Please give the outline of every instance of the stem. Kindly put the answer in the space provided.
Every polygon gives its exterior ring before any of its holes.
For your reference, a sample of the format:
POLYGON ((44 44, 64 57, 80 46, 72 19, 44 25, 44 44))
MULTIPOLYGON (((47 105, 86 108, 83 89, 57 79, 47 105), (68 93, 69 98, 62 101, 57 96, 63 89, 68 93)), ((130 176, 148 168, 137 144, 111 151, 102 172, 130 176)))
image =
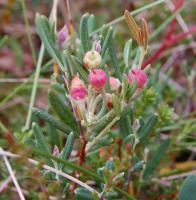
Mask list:
MULTIPOLYGON (((147 5, 135 10, 136 11, 131 12, 130 11, 131 15, 135 15, 150 8, 151 8, 164 2, 164 0, 158 0, 150 4, 147 4, 147 5)), ((125 16, 124 18, 124 14, 123 16, 119 17, 116 19, 104 25, 104 28, 106 28, 111 26, 124 20, 125 16)), ((99 28, 90 34, 90 36, 91 36, 99 32, 103 29, 103 27, 101 27, 99 28)))
MULTIPOLYGON (((93 193, 94 192, 96 192, 100 197, 100 194, 95 190, 86 184, 79 180, 71 176, 70 175, 56 169, 44 164, 45 165, 41 165, 38 161, 28 158, 28 161, 33 164, 37 166, 38 165, 45 169, 58 175, 70 180, 71 181, 72 181, 85 188, 89 191, 93 193)), ((10 153, 10 152, 5 151, 1 149, 0 150, 0 155, 5 156, 7 156, 17 158, 19 157, 19 155, 10 153)))
POLYGON ((101 132, 94 138, 92 142, 88 143, 86 148, 86 152, 88 152, 92 147, 93 146, 97 143, 99 139, 105 135, 110 129, 120 118, 121 117, 115 117, 101 132))
MULTIPOLYGON (((4 155, 3 154, 3 159, 10 175, 15 186, 19 196, 21 200, 25 200, 24 196, 19 185, 17 180, 15 176, 11 166, 6 156, 4 155)), ((0 151, 2 151, 2 150, 0 146, 0 151)))
POLYGON ((163 29, 167 27, 167 26, 180 12, 184 10, 184 9, 187 5, 185 2, 184 6, 183 6, 173 14, 164 21, 153 33, 149 36, 149 40, 151 40, 155 38, 158 34, 162 32, 163 29))
POLYGON ((24 129, 24 130, 28 130, 30 128, 30 124, 32 112, 32 109, 34 105, 36 96, 38 81, 40 73, 42 62, 44 54, 45 48, 43 44, 44 43, 42 43, 40 51, 38 60, 36 68, 35 76, 32 90, 30 102, 29 107, 28 113, 25 126, 24 129))
POLYGON ((33 45, 32 36, 30 30, 29 23, 27 15, 25 1, 23 0, 21 0, 21 2, 23 13, 25 23, 26 33, 27 31, 27 36, 30 48, 31 51, 34 64, 36 64, 36 57, 35 50, 33 45))
MULTIPOLYGON (((24 131, 29 129, 30 128, 30 124, 32 112, 32 109, 34 105, 36 96, 38 81, 40 73, 42 63, 45 49, 43 42, 40 49, 40 51, 36 68, 35 76, 32 90, 30 102, 29 107, 28 113, 24 129, 24 131)), ((53 3, 52 9, 50 13, 49 21, 51 21, 55 23, 55 27, 56 25, 57 8, 59 1, 60 0, 54 0, 53 3)))
POLYGON ((91 116, 95 116, 94 115, 97 105, 101 99, 103 97, 99 94, 95 99, 91 109, 91 113, 90 111, 91 115, 91 116))

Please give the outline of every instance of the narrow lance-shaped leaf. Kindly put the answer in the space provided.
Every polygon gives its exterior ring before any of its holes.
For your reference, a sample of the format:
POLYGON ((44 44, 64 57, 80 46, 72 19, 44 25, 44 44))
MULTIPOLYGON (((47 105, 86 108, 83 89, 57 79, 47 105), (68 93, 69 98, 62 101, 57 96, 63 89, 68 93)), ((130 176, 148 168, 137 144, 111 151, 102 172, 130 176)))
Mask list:
POLYGON ((102 46, 101 55, 103 58, 105 54, 109 45, 109 44, 112 39, 113 35, 113 29, 111 26, 108 31, 102 46))
POLYGON ((135 172, 136 171, 141 170, 144 164, 144 161, 142 160, 140 161, 139 161, 131 168, 131 172, 135 172))
POLYGON ((54 147, 54 145, 59 146, 60 146, 60 140, 58 132, 56 128, 50 124, 48 122, 47 126, 48 124, 48 130, 47 128, 48 131, 47 132, 50 139, 50 141, 53 145, 54 147))
POLYGON ((87 13, 83 15, 80 22, 80 37, 82 48, 84 53, 90 50, 89 34, 88 29, 88 22, 89 14, 87 13))
POLYGON ((85 68, 84 68, 82 64, 75 56, 71 55, 72 63, 73 61, 73 66, 74 66, 76 70, 84 81, 86 83, 88 83, 87 76, 88 78, 88 73, 85 68))
POLYGON ((115 69, 115 73, 116 77, 120 79, 121 80, 122 80, 122 76, 121 73, 117 59, 117 57, 114 44, 113 41, 113 40, 112 38, 110 42, 109 43, 109 47, 108 45, 109 49, 109 52, 111 60, 112 63, 115 69))
POLYGON ((45 16, 42 16, 38 14, 36 14, 35 25, 36 23, 36 28, 41 39, 50 55, 56 60, 58 64, 61 68, 62 71, 64 71, 63 62, 60 52, 60 51, 56 46, 56 45, 54 41, 54 33, 51 33, 50 27, 51 29, 51 27, 48 20, 45 16))
POLYGON ((76 196, 75 195, 76 200, 93 200, 93 198, 92 193, 87 190, 87 189, 80 187, 78 188, 77 188, 74 192, 76 196))
POLYGON ((62 122, 56 119, 51 115, 47 112, 46 111, 35 108, 32 109, 33 114, 44 120, 48 123, 49 123, 58 129, 67 134, 73 131, 72 130, 70 127, 66 125, 62 122))
POLYGON ((158 118, 157 114, 151 114, 151 115, 148 120, 138 131, 139 139, 141 140, 147 136, 150 132, 152 129, 156 124, 158 120, 158 118))
POLYGON ((50 91, 49 91, 48 95, 49 101, 52 107, 52 108, 54 111, 63 122, 70 127, 72 127, 72 129, 78 132, 77 122, 76 121, 69 107, 65 105, 65 103, 60 99, 61 98, 54 93, 56 92, 50 91))
MULTIPOLYGON (((35 123, 33 123, 32 128, 33 133, 36 139, 38 146, 40 149, 41 150, 49 154, 51 154, 50 149, 48 145, 48 142, 44 136, 40 127, 35 123)), ((52 163, 50 159, 45 159, 47 162, 48 163, 51 165, 52 165, 52 163)))
POLYGON ((127 41, 125 45, 123 55, 126 68, 130 67, 129 66, 130 54, 132 47, 132 39, 131 39, 127 41))
POLYGON ((147 162, 146 168, 144 172, 143 177, 145 179, 147 179, 149 175, 153 173, 157 167, 161 160, 164 155, 165 155, 166 151, 168 148, 170 144, 170 139, 168 139, 162 144, 161 144, 159 148, 155 151, 154 150, 154 154, 152 158, 152 159, 147 162))
POLYGON ((89 16, 88 23, 89 34, 94 31, 95 25, 95 16, 92 14, 89 16))
POLYGON ((119 116, 121 112, 121 108, 119 99, 118 98, 114 93, 112 96, 112 101, 114 110, 116 115, 119 116))
MULTIPOLYGON (((73 132, 72 132, 68 135, 66 143, 60 155, 60 159, 61 158, 65 160, 67 160, 69 157, 73 148, 74 140, 75 137, 74 136, 73 132)), ((59 168, 62 169, 63 169, 64 165, 63 163, 60 163, 59 168)))
POLYGON ((48 143, 44 136, 40 127, 35 123, 34 122, 32 127, 33 133, 37 141, 40 148, 41 149, 48 153, 51 153, 49 148, 48 143))

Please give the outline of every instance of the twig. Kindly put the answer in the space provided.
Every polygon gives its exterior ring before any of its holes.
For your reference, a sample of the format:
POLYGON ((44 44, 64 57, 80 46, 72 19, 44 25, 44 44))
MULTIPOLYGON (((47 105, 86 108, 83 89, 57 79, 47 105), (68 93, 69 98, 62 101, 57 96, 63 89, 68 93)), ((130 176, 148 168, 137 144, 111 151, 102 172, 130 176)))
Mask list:
MULTIPOLYGON (((165 2, 163 1, 165 0, 158 0, 154 2, 146 5, 140 8, 135 10, 132 12, 130 12, 131 15, 135 15, 148 9, 158 5, 165 2)), ((105 28, 109 27, 124 20, 125 19, 124 15, 122 16, 121 16, 118 18, 104 25, 105 28)), ((102 27, 100 28, 99 28, 90 34, 93 35, 99 32, 104 28, 102 27)))
MULTIPOLYGON (((23 83, 28 81, 29 83, 33 82, 33 80, 29 80, 29 78, 0 78, 0 83, 23 83)), ((37 80, 39 81, 37 82, 42 83, 46 83, 47 84, 51 82, 50 79, 45 78, 41 78, 37 80)))
POLYGON ((5 181, 4 180, 0 187, 0 193, 3 191, 12 180, 11 176, 10 176, 8 177, 7 178, 5 181))
MULTIPOLYGON (((42 164, 42 168, 43 168, 58 175, 70 180, 71 181, 72 181, 77 184, 85 188, 89 191, 93 193, 94 192, 96 192, 100 197, 100 194, 95 190, 91 187, 89 186, 85 183, 61 171, 44 164, 43 166, 42 164)), ((21 156, 17 154, 14 154, 8 151, 4 151, 3 149, 0 149, 0 155, 10 157, 17 158, 21 156)), ((30 158, 26 159, 31 163, 37 166, 38 165, 39 165, 41 164, 37 161, 30 158)))
MULTIPOLYGON (((181 15, 179 13, 176 15, 176 19, 184 32, 188 31, 189 29, 181 15)), ((170 0, 166 0, 166 3, 171 11, 175 10, 175 7, 172 1, 170 0)), ((196 53, 196 51, 194 47, 194 42, 191 42, 195 40, 194 39, 192 35, 189 35, 188 37, 191 43, 191 47, 192 47, 194 53, 196 53)))
MULTIPOLYGON (((24 196, 19 185, 17 180, 15 176, 11 166, 6 156, 4 155, 3 154, 3 159, 8 170, 14 184, 16 188, 18 193, 21 200, 25 200, 24 196)), ((1 149, 0 147, 0 151, 3 151, 1 149)))
POLYGON ((160 181, 166 181, 171 180, 178 179, 194 174, 196 174, 196 170, 195 170, 188 172, 179 174, 166 177, 160 179, 160 181))

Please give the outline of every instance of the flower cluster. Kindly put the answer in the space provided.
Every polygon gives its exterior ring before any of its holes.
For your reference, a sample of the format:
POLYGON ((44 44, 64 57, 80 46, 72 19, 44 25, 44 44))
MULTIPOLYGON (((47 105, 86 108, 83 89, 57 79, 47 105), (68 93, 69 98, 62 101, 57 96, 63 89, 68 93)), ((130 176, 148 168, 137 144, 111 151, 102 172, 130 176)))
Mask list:
MULTIPOLYGON (((84 67, 88 69, 89 72, 88 77, 88 81, 90 85, 97 93, 101 93, 104 89, 108 80, 111 92, 119 93, 121 87, 121 83, 119 79, 113 76, 107 77, 106 72, 102 69, 100 67, 102 59, 100 53, 95 50, 91 50, 93 51, 89 51, 84 55, 83 59, 83 63, 84 67)), ((80 76, 76 76, 72 78, 70 90, 70 95, 72 99, 78 101, 78 100, 82 100, 86 98, 88 94, 87 90, 87 86, 84 83, 79 77, 80 76)), ((136 81, 138 88, 143 88, 145 85, 147 81, 147 77, 145 72, 141 69, 131 69, 128 74, 128 80, 131 85, 135 81, 136 81)), ((105 93, 105 99, 107 103, 108 101, 108 105, 111 105, 111 94, 109 93, 105 93)), ((101 48, 99 45, 99 49, 101 48)))

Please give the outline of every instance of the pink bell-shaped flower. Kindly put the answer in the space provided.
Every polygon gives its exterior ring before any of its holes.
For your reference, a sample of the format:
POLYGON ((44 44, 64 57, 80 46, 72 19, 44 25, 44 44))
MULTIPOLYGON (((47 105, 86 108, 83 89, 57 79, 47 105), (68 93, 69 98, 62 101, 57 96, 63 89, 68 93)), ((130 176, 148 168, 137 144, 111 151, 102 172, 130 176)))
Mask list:
POLYGON ((105 87, 106 81, 107 80, 105 71, 101 69, 92 69, 89 74, 88 78, 89 82, 92 86, 98 90, 103 89, 105 87))
POLYGON ((145 70, 137 69, 132 69, 128 74, 128 79, 131 84, 132 84, 134 80, 136 80, 139 88, 143 88, 147 81, 147 76, 144 71, 145 70))
POLYGON ((110 87, 111 91, 118 91, 121 85, 120 81, 118 81, 120 80, 116 78, 111 76, 109 79, 110 87))
POLYGON ((72 79, 71 83, 70 92, 70 96, 75 100, 82 100, 86 97, 87 93, 87 89, 83 81, 77 76, 76 76, 72 79))

